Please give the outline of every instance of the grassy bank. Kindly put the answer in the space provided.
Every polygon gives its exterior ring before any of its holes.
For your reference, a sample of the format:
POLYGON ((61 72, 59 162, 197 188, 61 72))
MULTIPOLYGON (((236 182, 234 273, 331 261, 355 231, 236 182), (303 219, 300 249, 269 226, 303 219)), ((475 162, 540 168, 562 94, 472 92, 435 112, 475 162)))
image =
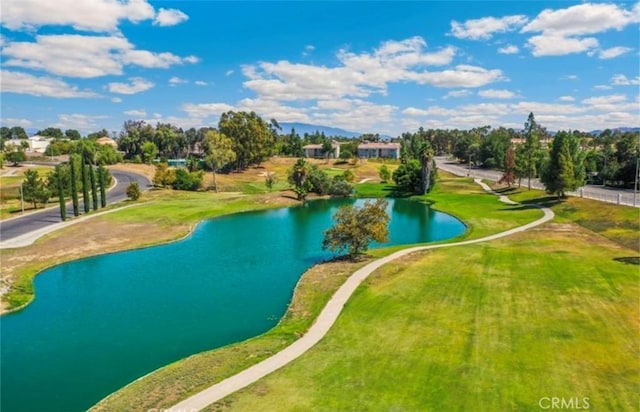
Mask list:
MULTIPOLYGON (((122 389, 95 407, 95 411, 146 410, 153 408, 167 408, 176 402, 248 367, 283 348, 305 332, 332 294, 355 269, 365 263, 334 262, 314 267, 303 276, 295 293, 294 299, 283 320, 268 333, 242 343, 195 355, 164 368, 122 389)), ((499 202, 495 196, 487 194, 470 180, 449 177, 441 181, 439 192, 429 195, 429 201, 437 203, 442 209, 457 210, 457 216, 474 223, 472 236, 478 236, 483 233, 495 233, 507 228, 515 227, 523 222, 529 222, 541 216, 540 210, 507 207, 514 210, 506 212, 505 206, 499 202), (475 208, 462 206, 464 197, 471 194, 478 203, 475 208), (489 217, 482 219, 476 217, 480 214, 489 217)), ((371 252, 377 256, 390 253, 392 248, 371 252)))
POLYGON ((637 411, 639 377, 638 312, 639 279, 637 266, 623 263, 618 259, 629 256, 630 251, 590 231, 573 224, 558 226, 552 223, 538 229, 494 242, 416 254, 376 272, 357 291, 328 335, 312 350, 291 364, 205 410, 463 410, 486 411, 511 410, 538 410, 540 397, 587 397, 594 410, 637 411))

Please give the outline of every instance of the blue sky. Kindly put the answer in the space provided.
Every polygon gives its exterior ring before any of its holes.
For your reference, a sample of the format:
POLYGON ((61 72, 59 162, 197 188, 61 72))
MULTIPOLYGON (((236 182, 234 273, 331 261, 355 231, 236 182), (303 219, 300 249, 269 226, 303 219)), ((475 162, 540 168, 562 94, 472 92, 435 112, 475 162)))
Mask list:
POLYGON ((221 112, 232 110, 254 111, 267 119, 332 126, 355 131, 395 135, 420 128, 467 128, 485 125, 521 128, 531 110, 548 130, 571 129, 587 130, 640 125, 639 74, 639 43, 640 3, 626 2, 607 3, 522 1, 374 2, 254 2, 115 0, 3 0, 1 6, 1 125, 38 129, 47 127, 74 128, 86 133, 102 129, 119 132, 125 119, 142 119, 151 123, 168 122, 184 128, 216 125, 221 112))

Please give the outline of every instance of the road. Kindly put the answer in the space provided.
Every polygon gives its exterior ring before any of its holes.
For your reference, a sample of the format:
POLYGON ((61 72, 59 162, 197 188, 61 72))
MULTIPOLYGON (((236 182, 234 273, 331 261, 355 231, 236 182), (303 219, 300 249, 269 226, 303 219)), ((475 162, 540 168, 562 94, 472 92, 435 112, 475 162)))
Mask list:
MULTIPOLYGON (((567 192, 567 195, 582 197, 605 202, 640 207, 640 193, 634 201, 634 192, 631 190, 624 190, 592 185, 586 185, 573 192, 567 192)), ((442 157, 436 157, 436 164, 439 169, 461 176, 469 176, 473 178, 479 178, 494 181, 498 181, 502 175, 501 171, 475 168, 460 164, 442 157)), ((531 183, 531 187, 537 189, 544 190, 544 185, 537 179, 532 179, 531 183)), ((527 187, 527 179, 522 179, 522 186, 527 187)))
MULTIPOLYGON (((4 221, 0 221, 0 239, 4 241, 15 238, 34 231, 39 230, 51 225, 61 222, 60 211, 58 207, 51 207, 35 213, 31 213, 20 217, 14 218, 4 221)), ((136 173, 112 170, 109 171, 116 181, 116 185, 107 192, 107 200, 108 204, 119 202, 127 199, 126 193, 126 189, 130 183, 137 182, 140 186, 142 190, 146 190, 150 187, 151 183, 146 177, 136 173)), ((73 210, 72 206, 69 202, 67 205, 67 217, 73 217, 73 210)), ((82 201, 80 201, 80 211, 84 211, 82 201)))

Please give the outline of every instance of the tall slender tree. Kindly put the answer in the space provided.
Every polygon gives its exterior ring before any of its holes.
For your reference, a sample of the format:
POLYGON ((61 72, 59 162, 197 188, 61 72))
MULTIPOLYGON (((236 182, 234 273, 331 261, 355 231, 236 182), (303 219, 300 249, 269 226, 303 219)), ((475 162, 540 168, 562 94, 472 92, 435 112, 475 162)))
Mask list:
POLYGON ((102 208, 106 207, 107 203, 107 199, 106 192, 108 181, 108 173, 107 169, 100 165, 97 170, 100 190, 101 206, 102 208))
POLYGON ((61 218, 62 222, 66 220, 66 206, 64 192, 64 186, 62 174, 63 174, 63 168, 59 165, 56 166, 57 178, 57 188, 61 218))
POLYGON ((76 166, 78 155, 72 154, 69 160, 70 173, 71 183, 71 192, 74 216, 79 216, 79 203, 78 198, 77 177, 76 166))
POLYGON ((82 182, 83 200, 84 212, 87 213, 90 211, 89 184, 87 168, 88 166, 84 164, 82 157, 81 160, 81 174, 82 182))
POLYGON ((94 212, 95 211, 97 211, 99 206, 98 201, 98 194, 96 177, 94 168, 92 165, 88 165, 90 181, 91 185, 92 204, 94 212))
POLYGON ((528 189, 531 190, 531 181, 532 177, 535 177, 536 171, 536 164, 540 149, 540 142, 539 127, 532 112, 531 111, 525 123, 523 132, 525 137, 524 148, 524 152, 525 156, 521 159, 525 162, 525 168, 527 172, 528 185, 528 189))

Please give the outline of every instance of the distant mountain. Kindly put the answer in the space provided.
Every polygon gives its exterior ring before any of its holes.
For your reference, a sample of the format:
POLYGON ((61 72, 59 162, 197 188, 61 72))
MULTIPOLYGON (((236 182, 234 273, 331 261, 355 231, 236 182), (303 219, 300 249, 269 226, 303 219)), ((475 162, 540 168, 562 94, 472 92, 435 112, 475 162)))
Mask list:
MULTIPOLYGON (((640 127, 621 127, 617 128, 609 129, 613 132, 619 132, 623 133, 630 132, 640 132, 640 127)), ((596 136, 602 133, 605 130, 595 130, 588 132, 590 134, 596 136)))
POLYGON ((305 133, 312 134, 316 132, 323 133, 328 137, 331 136, 353 138, 359 137, 363 134, 359 132, 348 131, 343 129, 333 127, 291 122, 293 123, 286 123, 284 122, 279 124, 282 129, 279 133, 286 134, 290 133, 292 128, 294 128, 296 133, 302 137, 305 133))

